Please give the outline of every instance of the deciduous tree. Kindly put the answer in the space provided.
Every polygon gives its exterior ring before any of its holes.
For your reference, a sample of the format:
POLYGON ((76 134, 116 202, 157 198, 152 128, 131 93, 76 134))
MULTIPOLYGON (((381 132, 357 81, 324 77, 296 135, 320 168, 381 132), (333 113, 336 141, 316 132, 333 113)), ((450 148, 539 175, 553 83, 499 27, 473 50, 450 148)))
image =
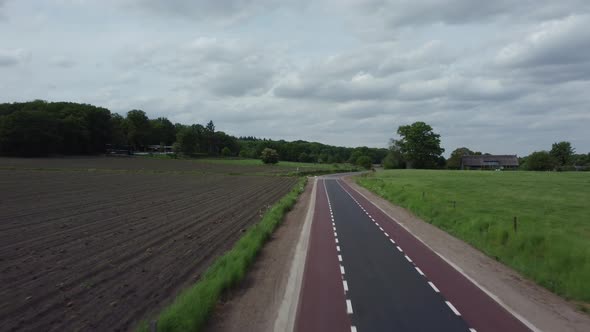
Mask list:
POLYGON ((571 143, 566 141, 561 141, 563 142, 554 143, 549 153, 557 162, 559 166, 571 165, 573 154, 574 156, 574 150, 571 145, 571 143))
POLYGON ((423 122, 416 122, 411 125, 400 126, 397 131, 398 135, 402 138, 399 141, 400 150, 404 157, 405 161, 409 164, 411 168, 436 168, 440 157, 444 150, 440 145, 440 135, 433 132, 433 128, 429 125, 423 122))

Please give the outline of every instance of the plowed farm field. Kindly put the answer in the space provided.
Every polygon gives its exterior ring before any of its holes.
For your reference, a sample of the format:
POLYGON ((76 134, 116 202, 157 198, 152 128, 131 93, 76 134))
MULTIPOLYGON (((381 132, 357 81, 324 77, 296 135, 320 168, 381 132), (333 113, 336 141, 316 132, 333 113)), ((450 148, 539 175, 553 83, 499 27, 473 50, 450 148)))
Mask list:
MULTIPOLYGON (((12 168, 0 171, 0 330, 8 331, 125 331, 133 328, 137 322, 171 302, 181 290, 195 282, 214 259, 230 248, 246 228, 257 222, 266 209, 292 189, 298 179, 292 177, 233 175, 218 170, 202 174, 176 174, 168 161, 149 160, 150 165, 164 164, 160 167, 171 172, 156 173, 58 169, 43 170, 43 160, 38 158, 35 162, 39 170, 12 168)), ((100 163, 113 163, 108 169, 139 169, 141 165, 125 159, 111 159, 100 163)))

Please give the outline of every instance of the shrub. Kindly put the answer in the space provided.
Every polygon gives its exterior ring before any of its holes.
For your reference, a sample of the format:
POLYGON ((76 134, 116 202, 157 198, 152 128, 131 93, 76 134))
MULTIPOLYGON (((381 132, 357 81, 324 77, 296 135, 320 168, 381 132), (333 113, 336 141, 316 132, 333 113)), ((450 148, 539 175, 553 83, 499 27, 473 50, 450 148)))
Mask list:
POLYGON ((265 148, 262 152, 261 156, 261 160, 266 164, 274 164, 278 163, 279 159, 279 156, 276 150, 268 148, 265 148))
POLYGON ((227 147, 224 147, 221 151, 221 155, 225 157, 230 157, 232 155, 232 151, 227 147))
POLYGON ((371 169, 372 165, 372 161, 370 157, 366 156, 362 156, 358 158, 356 162, 357 165, 362 167, 366 169, 371 169))

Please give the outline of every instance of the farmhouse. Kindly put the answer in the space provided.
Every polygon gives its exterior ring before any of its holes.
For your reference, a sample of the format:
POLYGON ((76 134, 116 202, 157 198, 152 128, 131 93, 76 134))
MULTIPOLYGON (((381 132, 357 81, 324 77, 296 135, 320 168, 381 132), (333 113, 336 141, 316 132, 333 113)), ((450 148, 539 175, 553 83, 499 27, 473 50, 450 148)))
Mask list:
POLYGON ((519 164, 518 159, 516 155, 468 155, 462 157, 461 162, 461 169, 471 170, 486 169, 514 169, 518 168, 519 164))

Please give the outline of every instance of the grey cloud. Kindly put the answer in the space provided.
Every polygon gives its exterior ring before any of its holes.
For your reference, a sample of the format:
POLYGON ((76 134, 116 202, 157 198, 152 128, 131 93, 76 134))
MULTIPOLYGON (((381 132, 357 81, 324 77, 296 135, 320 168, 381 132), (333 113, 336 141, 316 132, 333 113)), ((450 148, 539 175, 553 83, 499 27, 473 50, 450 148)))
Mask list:
POLYGON ((590 142, 587 126, 590 101, 590 62, 584 58, 590 52, 587 28, 589 2, 585 0, 494 1, 324 0, 310 4, 309 11, 292 11, 295 0, 285 2, 267 1, 155 1, 123 0, 127 6, 123 15, 106 15, 120 10, 119 1, 86 2, 77 0, 80 6, 56 6, 54 2, 25 4, 16 0, 3 7, 10 10, 10 22, 20 33, 15 37, 1 28, 0 81, 3 101, 28 100, 37 98, 74 100, 99 105, 123 113, 134 108, 143 108, 151 117, 165 116, 175 122, 200 123, 213 119, 220 129, 232 134, 311 140, 346 146, 386 146, 398 126, 416 121, 426 121, 442 134, 443 146, 450 153, 455 147, 464 146, 487 152, 527 154, 536 149, 547 149, 554 140, 570 139, 578 151, 587 153, 590 142), (102 42, 86 44, 85 58, 71 57, 76 70, 58 70, 47 65, 73 65, 65 58, 54 58, 54 42, 69 41, 58 48, 65 55, 78 54, 81 41, 97 39, 102 42), (42 33, 27 26, 37 14, 46 16, 49 23, 42 33), (75 34, 68 34, 71 22, 88 22, 75 34), (376 34, 376 38, 359 38, 364 30, 376 34), (31 54, 18 48, 34 51, 35 61, 29 61, 31 54), (105 23, 118 29, 101 29, 105 23), (364 6, 362 10, 350 4, 364 6))
POLYGON ((262 12, 275 9, 284 4, 273 0, 220 0, 216 1, 204 0, 170 0, 166 1, 156 0, 125 0, 124 3, 129 8, 141 10, 154 15, 185 18, 191 20, 195 20, 225 24, 232 24, 242 21, 262 12))
POLYGON ((135 49, 126 49, 122 51, 123 55, 119 59, 120 65, 126 68, 130 66, 142 69, 142 74, 151 73, 168 77, 172 80, 181 80, 173 90, 209 91, 214 95, 225 96, 242 96, 252 94, 262 94, 269 90, 275 77, 279 70, 279 65, 274 58, 275 54, 272 49, 251 46, 248 42, 232 39, 227 39, 200 37, 186 43, 173 44, 165 43, 157 43, 140 45, 135 49))
POLYGON ((3 8, 6 2, 7 4, 8 0, 0 0, 0 22, 5 18, 5 14, 3 12, 3 8))
POLYGON ((61 56, 58 56, 51 59, 50 62, 52 65, 63 68, 69 68, 73 67, 78 63, 73 59, 61 56))
POLYGON ((354 3, 363 10, 366 14, 377 17, 390 26, 400 26, 430 24, 438 23, 453 24, 480 23, 503 18, 511 20, 534 20, 560 18, 569 15, 574 11, 586 11, 590 9, 590 4, 584 0, 564 0, 557 2, 550 0, 522 0, 518 1, 508 0, 483 1, 459 0, 440 1, 436 0, 416 0, 412 1, 402 0, 355 0, 354 3))
POLYGON ((248 94, 264 94, 270 87, 274 73, 270 68, 242 65, 228 66, 220 72, 216 73, 210 78, 209 87, 216 95, 241 96, 248 94))
POLYGON ((494 60, 496 67, 512 70, 512 74, 527 78, 532 81, 549 84, 573 80, 590 80, 590 74, 590 33, 588 27, 590 23, 590 15, 577 15, 558 20, 546 22, 536 27, 524 40, 514 42, 502 48, 497 54, 494 60))
POLYGON ((17 65, 24 62, 28 61, 31 57, 31 53, 22 49, 0 49, 0 67, 5 67, 17 65))
POLYGON ((404 50, 394 44, 387 42, 372 45, 363 49, 331 56, 326 59, 316 62, 285 77, 274 89, 274 94, 279 97, 288 98, 297 98, 306 97, 339 101, 395 98, 401 83, 412 79, 428 77, 438 77, 442 68, 450 63, 450 56, 435 56, 443 48, 440 41, 431 41, 414 50, 404 50))
POLYGON ((590 15, 585 15, 581 16, 570 16, 561 20, 546 22, 542 24, 523 41, 517 41, 503 48, 496 56, 496 60, 499 65, 510 66, 523 66, 558 65, 587 62, 590 51, 590 30, 587 29, 590 25, 590 15))

